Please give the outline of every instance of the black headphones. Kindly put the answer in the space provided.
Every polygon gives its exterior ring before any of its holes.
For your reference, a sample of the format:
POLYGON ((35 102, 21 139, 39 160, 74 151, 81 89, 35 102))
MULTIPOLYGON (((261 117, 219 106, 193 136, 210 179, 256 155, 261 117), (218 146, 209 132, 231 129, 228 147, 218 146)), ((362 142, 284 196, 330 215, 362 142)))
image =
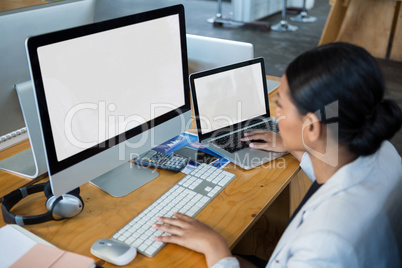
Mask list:
POLYGON ((58 197, 53 195, 51 190, 50 183, 47 182, 17 189, 3 197, 1 207, 4 221, 7 223, 21 225, 37 224, 53 220, 62 220, 67 218, 71 218, 79 214, 84 209, 84 203, 80 195, 80 189, 77 188, 68 193, 58 197), (25 197, 31 194, 42 192, 42 190, 47 198, 46 204, 47 212, 43 214, 32 216, 23 216, 15 215, 9 211, 12 207, 25 197))

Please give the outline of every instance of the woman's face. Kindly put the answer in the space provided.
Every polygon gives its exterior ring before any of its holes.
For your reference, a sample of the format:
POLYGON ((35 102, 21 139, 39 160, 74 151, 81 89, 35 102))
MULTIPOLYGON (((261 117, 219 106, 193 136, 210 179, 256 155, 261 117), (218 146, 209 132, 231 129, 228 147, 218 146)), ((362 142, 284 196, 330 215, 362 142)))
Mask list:
POLYGON ((277 117, 279 120, 279 128, 282 139, 284 145, 288 151, 305 151, 305 147, 303 146, 302 133, 303 124, 304 120, 304 116, 300 114, 298 110, 292 101, 290 97, 290 93, 286 76, 284 74, 281 79, 281 83, 278 90, 278 96, 276 112, 277 117))

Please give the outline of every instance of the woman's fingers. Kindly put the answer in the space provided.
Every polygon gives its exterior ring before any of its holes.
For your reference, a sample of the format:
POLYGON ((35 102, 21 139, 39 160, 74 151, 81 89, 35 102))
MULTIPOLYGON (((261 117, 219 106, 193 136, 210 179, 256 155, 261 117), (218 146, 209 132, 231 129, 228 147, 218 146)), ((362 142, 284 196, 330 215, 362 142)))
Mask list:
POLYGON ((225 239, 210 227, 202 222, 185 215, 178 213, 174 213, 174 218, 159 217, 156 219, 159 223, 152 224, 152 227, 161 231, 165 232, 165 234, 154 237, 155 241, 167 243, 171 243, 179 245, 201 253, 205 254, 208 265, 210 266, 223 258, 231 256, 230 250, 227 246, 225 239))
POLYGON ((250 143, 250 148, 257 149, 265 150, 269 151, 284 152, 285 148, 283 147, 282 140, 280 136, 280 134, 270 131, 255 131, 251 132, 245 133, 245 137, 241 139, 243 140, 241 141, 249 141, 250 143))
POLYGON ((266 131, 254 131, 252 132, 248 132, 244 133, 244 137, 240 140, 245 141, 258 140, 262 140, 266 141, 267 137, 267 133, 270 133, 266 131))
POLYGON ((177 226, 182 228, 186 227, 184 225, 188 222, 193 221, 194 219, 186 215, 177 212, 172 215, 176 218, 166 217, 158 217, 155 219, 159 222, 162 222, 173 226, 177 226))
POLYGON ((183 235, 184 231, 186 231, 191 228, 193 224, 190 223, 196 220, 186 215, 177 212, 173 214, 175 215, 173 216, 177 218, 159 217, 156 218, 157 222, 160 222, 164 224, 153 224, 153 228, 169 233, 173 235, 183 235))
POLYGON ((242 141, 246 141, 261 140, 267 142, 268 142, 276 140, 276 136, 280 134, 270 131, 254 131, 252 132, 245 133, 243 139, 242 137, 242 141))
POLYGON ((158 224, 156 223, 152 225, 153 228, 159 230, 173 235, 177 235, 179 236, 183 234, 183 229, 179 227, 173 225, 165 224, 158 224))

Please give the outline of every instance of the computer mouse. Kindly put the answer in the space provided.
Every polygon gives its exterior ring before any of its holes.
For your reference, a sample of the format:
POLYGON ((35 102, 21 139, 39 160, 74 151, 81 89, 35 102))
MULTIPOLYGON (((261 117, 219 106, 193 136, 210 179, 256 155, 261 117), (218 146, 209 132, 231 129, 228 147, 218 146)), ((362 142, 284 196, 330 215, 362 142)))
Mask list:
POLYGON ((119 241, 112 239, 100 239, 94 243, 91 247, 91 253, 95 256, 106 261, 116 265, 121 266, 125 265, 131 262, 135 258, 137 254, 137 250, 133 247, 119 241))

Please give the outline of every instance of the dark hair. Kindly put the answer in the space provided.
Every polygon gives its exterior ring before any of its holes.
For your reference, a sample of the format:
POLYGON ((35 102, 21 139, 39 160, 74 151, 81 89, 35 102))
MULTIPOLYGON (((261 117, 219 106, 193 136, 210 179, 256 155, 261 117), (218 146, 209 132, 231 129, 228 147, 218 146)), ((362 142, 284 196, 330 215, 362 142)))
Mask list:
POLYGON ((385 88, 382 73, 375 59, 363 48, 348 43, 331 43, 310 50, 297 57, 287 68, 286 75, 292 100, 301 114, 320 111, 321 121, 328 124, 332 121, 328 119, 328 112, 336 113, 339 123, 338 127, 339 131, 338 136, 339 142, 347 145, 350 151, 358 155, 370 155, 378 149, 383 141, 389 139, 401 128, 402 120, 402 111, 393 100, 383 100, 385 88), (336 111, 327 108, 331 107, 336 107, 336 111))

